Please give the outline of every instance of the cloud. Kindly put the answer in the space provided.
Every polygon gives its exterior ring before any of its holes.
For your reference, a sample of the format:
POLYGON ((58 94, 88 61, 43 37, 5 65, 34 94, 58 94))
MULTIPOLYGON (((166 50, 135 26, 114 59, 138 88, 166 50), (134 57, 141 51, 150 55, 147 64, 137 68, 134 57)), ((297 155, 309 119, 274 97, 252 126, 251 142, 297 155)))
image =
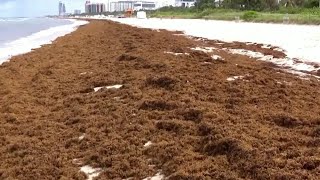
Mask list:
POLYGON ((8 11, 13 8, 15 7, 16 3, 15 1, 9 0, 0 0, 0 11, 8 11))
POLYGON ((16 0, 0 0, 0 4, 14 1, 16 0))

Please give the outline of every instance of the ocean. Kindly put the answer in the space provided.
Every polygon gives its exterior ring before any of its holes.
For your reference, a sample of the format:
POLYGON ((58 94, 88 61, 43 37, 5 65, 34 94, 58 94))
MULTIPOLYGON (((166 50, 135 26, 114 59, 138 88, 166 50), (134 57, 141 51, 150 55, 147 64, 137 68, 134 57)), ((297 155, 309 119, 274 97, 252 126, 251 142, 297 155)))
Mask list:
POLYGON ((0 18, 0 64, 8 59, 12 56, 28 52, 35 48, 37 48, 44 44, 50 43, 58 37, 69 33, 75 30, 79 26, 87 23, 86 21, 70 20, 65 19, 43 18, 0 18))

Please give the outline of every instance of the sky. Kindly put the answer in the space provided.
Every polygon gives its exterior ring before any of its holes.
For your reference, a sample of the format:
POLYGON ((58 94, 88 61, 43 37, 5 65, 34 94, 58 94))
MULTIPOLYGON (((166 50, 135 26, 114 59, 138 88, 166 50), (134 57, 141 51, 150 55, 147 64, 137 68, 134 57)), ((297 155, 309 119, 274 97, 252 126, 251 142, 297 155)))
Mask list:
MULTIPOLYGON (((0 0, 0 17, 36 17, 48 15, 57 15, 58 13, 58 6, 59 0, 0 0)), ((83 13, 84 9, 85 0, 60 0, 65 3, 67 13, 73 13, 75 9, 80 9, 83 13)), ((108 2, 108 0, 94 0, 97 2, 108 2)), ((172 1, 170 0, 155 0, 158 1, 172 1)))
MULTIPOLYGON (((59 0, 0 0, 0 17, 35 17, 47 15, 54 15, 58 14, 58 6, 59 0)), ((84 0, 64 0, 63 2, 66 4, 67 12, 72 12, 76 9, 84 10, 84 0)))

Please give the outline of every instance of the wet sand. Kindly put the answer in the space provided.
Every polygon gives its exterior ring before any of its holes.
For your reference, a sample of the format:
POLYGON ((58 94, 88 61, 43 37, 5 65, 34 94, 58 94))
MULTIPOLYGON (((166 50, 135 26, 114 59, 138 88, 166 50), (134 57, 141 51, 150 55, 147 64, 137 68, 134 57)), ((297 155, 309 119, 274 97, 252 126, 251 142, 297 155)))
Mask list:
POLYGON ((254 50, 277 57, 284 57, 283 53, 273 50, 263 50, 258 46, 247 46, 241 43, 225 44, 221 42, 187 38, 178 32, 158 31, 147 29, 140 29, 107 21, 91 21, 91 23, 66 36, 59 38, 52 44, 44 46, 29 53, 15 57, 0 66, 0 160, 0 179, 87 179, 86 174, 80 171, 81 167, 88 166, 100 169, 98 179, 141 179, 154 176, 159 173, 169 179, 317 179, 320 175, 320 82, 313 76, 303 79, 269 63, 253 59, 246 56, 232 54, 222 49, 230 47, 254 50), (189 49, 198 47, 214 47, 212 51, 206 52, 189 49))

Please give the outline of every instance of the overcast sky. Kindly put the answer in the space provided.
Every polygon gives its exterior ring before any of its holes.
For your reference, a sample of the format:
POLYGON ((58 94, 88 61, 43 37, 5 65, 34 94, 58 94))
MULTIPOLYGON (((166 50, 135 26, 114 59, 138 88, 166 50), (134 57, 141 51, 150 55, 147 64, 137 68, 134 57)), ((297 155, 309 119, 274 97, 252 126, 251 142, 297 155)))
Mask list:
MULTIPOLYGON (((53 15, 58 14, 58 6, 59 0, 0 0, 0 17, 30 17, 48 15, 53 15)), ((68 12, 73 12, 75 8, 76 9, 84 9, 84 0, 64 0, 68 12)))
MULTIPOLYGON (((58 14, 58 6, 59 0, 0 0, 0 17, 32 17, 48 15, 54 15, 58 14)), ((62 0, 66 5, 66 9, 68 13, 73 13, 75 9, 80 9, 83 13, 84 9, 85 0, 62 0)), ((108 2, 108 0, 94 0, 97 2, 108 2)), ((161 2, 166 1, 175 1, 173 0, 156 0, 161 2)))

